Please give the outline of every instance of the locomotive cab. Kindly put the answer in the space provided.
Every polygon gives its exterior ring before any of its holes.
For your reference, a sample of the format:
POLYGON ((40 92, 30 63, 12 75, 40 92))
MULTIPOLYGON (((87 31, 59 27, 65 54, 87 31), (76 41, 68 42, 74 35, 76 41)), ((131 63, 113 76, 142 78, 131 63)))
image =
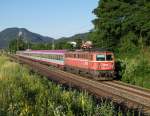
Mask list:
POLYGON ((93 56, 94 58, 93 59, 95 63, 94 62, 93 68, 94 66, 93 71, 94 69, 93 75, 99 80, 106 80, 106 77, 109 81, 110 80, 114 78, 114 54, 112 52, 108 52, 106 51, 104 52, 96 52, 93 56))
POLYGON ((99 61, 113 61, 114 57, 112 53, 97 53, 96 55, 96 59, 94 60, 99 61))

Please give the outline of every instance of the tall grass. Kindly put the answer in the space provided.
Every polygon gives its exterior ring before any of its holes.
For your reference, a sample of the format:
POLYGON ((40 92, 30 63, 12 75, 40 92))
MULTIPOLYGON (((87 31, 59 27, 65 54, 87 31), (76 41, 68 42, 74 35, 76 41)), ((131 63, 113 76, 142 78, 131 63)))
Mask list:
MULTIPOLYGON (((112 116, 117 115, 121 116, 125 115, 119 110, 119 112, 115 107, 112 102, 104 101, 96 103, 91 96, 89 96, 87 92, 80 92, 76 90, 67 90, 62 87, 62 86, 54 84, 53 82, 49 81, 45 78, 42 78, 36 74, 31 74, 29 70, 28 69, 23 67, 18 64, 13 62, 9 62, 7 58, 5 57, 1 57, 0 60, 0 112, 0 116, 112 116)), ((133 113, 128 113, 131 114, 133 113)))

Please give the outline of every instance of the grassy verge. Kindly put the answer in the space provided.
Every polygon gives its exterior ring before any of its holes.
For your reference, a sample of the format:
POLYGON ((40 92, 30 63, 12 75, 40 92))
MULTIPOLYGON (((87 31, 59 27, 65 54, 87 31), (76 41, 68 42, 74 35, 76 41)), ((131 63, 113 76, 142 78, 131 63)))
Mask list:
POLYGON ((80 92, 76 90, 67 90, 62 87, 62 86, 54 84, 53 82, 49 81, 45 78, 41 78, 36 74, 32 74, 28 69, 23 67, 16 63, 8 61, 8 57, 1 56, 0 59, 0 115, 5 116, 112 116, 117 115, 121 116, 126 115, 134 115, 134 111, 129 111, 124 114, 123 111, 119 110, 121 108, 117 107, 117 109, 112 102, 105 101, 101 100, 101 102, 96 102, 92 97, 87 94, 87 92, 80 92))

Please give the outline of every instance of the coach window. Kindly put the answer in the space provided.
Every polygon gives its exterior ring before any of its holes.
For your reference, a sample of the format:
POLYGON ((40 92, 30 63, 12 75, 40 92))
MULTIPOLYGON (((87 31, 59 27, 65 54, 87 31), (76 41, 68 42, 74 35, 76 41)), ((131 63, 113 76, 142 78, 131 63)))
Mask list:
POLYGON ((86 54, 86 59, 88 59, 88 54, 86 54))
POLYGON ((93 60, 93 55, 90 55, 90 60, 93 60))
POLYGON ((46 53, 45 55, 43 55, 44 58, 48 58, 47 57, 46 53))
POLYGON ((62 61, 63 60, 63 56, 60 56, 60 60, 62 61))
POLYGON ((79 54, 76 55, 78 55, 77 58, 79 58, 79 54))
POLYGON ((86 55, 84 53, 84 59, 86 59, 86 55))
POLYGON ((105 61, 105 55, 103 54, 99 54, 101 55, 96 55, 96 60, 99 61, 105 61))
POLYGON ((51 55, 49 55, 49 59, 51 59, 51 55))
POLYGON ((82 58, 84 59, 84 54, 82 54, 82 58))
POLYGON ((48 55, 46 53, 45 58, 48 58, 48 55))

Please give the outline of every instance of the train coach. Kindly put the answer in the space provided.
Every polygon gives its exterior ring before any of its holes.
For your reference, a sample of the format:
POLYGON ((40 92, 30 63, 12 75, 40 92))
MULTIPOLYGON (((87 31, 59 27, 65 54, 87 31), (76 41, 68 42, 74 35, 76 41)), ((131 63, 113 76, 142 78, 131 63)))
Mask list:
POLYGON ((16 53, 17 56, 33 60, 33 61, 38 62, 45 64, 51 65, 61 69, 64 69, 64 58, 65 54, 64 56, 66 50, 28 50, 24 51, 17 51, 17 55, 16 53))
POLYGON ((112 80, 114 77, 114 55, 112 52, 106 51, 86 51, 80 50, 76 51, 58 50, 29 50, 25 51, 18 51, 17 54, 20 57, 28 58, 37 62, 45 63, 67 71, 75 72, 79 74, 82 73, 84 73, 90 77, 91 77, 97 80, 112 80))

